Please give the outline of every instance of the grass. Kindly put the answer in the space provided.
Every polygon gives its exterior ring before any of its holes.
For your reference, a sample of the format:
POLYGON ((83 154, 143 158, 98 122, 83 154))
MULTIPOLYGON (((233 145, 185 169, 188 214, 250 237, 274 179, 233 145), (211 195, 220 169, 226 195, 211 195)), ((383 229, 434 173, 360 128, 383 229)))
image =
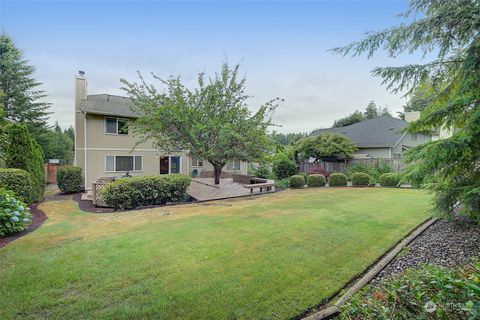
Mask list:
POLYGON ((286 319, 294 317, 333 294, 355 275, 361 272, 395 243, 428 217, 430 195, 422 191, 381 188, 355 188, 329 189, 323 188, 283 192, 245 200, 224 201, 110 214, 90 214, 80 211, 75 202, 69 200, 45 202, 40 207, 50 217, 40 228, 0 249, 0 319, 24 318, 81 319, 286 319))

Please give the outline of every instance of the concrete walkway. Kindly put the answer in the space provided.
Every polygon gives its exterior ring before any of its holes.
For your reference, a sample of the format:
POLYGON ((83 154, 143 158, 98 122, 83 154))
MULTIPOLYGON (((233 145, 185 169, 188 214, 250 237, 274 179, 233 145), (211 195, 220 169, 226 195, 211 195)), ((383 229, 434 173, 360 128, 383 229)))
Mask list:
POLYGON ((220 185, 215 185, 213 179, 214 178, 192 178, 190 186, 188 189, 188 194, 200 201, 217 199, 233 197, 241 196, 250 194, 250 189, 244 188, 242 184, 234 182, 232 179, 221 179, 220 185))

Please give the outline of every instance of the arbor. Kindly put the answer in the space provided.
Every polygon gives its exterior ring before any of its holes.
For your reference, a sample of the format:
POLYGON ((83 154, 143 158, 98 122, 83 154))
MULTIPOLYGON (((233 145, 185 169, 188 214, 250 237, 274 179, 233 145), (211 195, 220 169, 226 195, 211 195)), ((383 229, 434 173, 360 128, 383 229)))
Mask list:
POLYGON ((154 85, 148 84, 139 73, 140 83, 131 83, 122 78, 124 89, 133 100, 134 110, 141 114, 132 126, 133 133, 140 137, 140 142, 150 138, 155 140, 159 147, 165 152, 187 150, 192 154, 209 161, 214 167, 215 183, 219 184, 221 171, 228 159, 237 159, 245 161, 259 161, 272 150, 273 143, 266 130, 271 124, 271 116, 279 102, 278 98, 261 105, 256 112, 252 113, 249 108, 246 101, 248 97, 245 93, 245 79, 238 76, 239 64, 232 68, 224 62, 220 72, 207 80, 202 72, 198 76, 196 89, 189 89, 184 85, 179 77, 163 80, 154 76, 166 90, 161 92, 154 85))
POLYGON ((369 58, 379 49, 385 49, 391 58, 405 52, 410 53, 416 51, 426 54, 433 52, 436 56, 432 61, 422 64, 415 64, 397 67, 377 67, 372 71, 373 75, 382 77, 386 87, 394 92, 407 89, 407 94, 413 94, 416 88, 424 82, 430 82, 440 88, 430 95, 421 113, 420 120, 409 124, 408 131, 416 132, 444 127, 455 131, 450 138, 433 141, 411 149, 408 153, 406 160, 409 164, 407 179, 423 183, 435 193, 435 211, 442 216, 452 216, 458 208, 462 214, 469 215, 480 221, 480 170, 478 165, 480 158, 480 67, 480 6, 478 1, 441 1, 411 0, 409 9, 402 16, 411 20, 398 26, 369 34, 363 39, 340 48, 333 49, 335 53, 357 56, 365 53, 369 58))
POLYGON ((311 137, 304 138, 297 143, 295 148, 299 161, 305 161, 312 157, 315 162, 326 159, 339 158, 348 158, 352 157, 353 153, 357 148, 350 139, 342 135, 334 133, 323 133, 319 135, 311 137))

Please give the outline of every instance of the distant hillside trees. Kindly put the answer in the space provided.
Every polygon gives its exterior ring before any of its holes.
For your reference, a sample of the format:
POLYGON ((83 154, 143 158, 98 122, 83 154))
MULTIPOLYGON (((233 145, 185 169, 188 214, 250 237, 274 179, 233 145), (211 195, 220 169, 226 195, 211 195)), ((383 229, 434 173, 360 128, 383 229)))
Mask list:
POLYGON ((392 116, 389 111, 386 107, 377 106, 375 102, 372 99, 366 107, 364 112, 357 110, 350 114, 344 117, 334 121, 333 127, 342 127, 346 126, 368 119, 372 119, 381 116, 392 116))

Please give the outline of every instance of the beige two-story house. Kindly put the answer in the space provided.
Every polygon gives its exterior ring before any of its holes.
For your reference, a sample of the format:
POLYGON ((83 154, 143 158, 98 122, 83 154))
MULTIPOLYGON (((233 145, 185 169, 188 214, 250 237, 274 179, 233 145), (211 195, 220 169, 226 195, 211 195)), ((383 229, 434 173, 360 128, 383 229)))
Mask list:
MULTIPOLYGON (((75 118, 74 122, 75 136, 75 165, 81 167, 86 191, 91 188, 92 183, 103 177, 123 177, 128 171, 128 175, 153 175, 175 173, 180 173, 191 176, 198 176, 213 171, 213 166, 205 160, 189 154, 188 150, 167 154, 156 147, 154 141, 148 141, 135 146, 137 140, 128 129, 128 121, 134 121, 139 116, 131 110, 132 103, 129 98, 120 96, 105 94, 98 94, 88 95, 87 90, 87 80, 84 72, 80 71, 75 78, 75 118)), ((224 167, 224 171, 234 173, 247 174, 248 168, 248 163, 233 159, 224 167)))

